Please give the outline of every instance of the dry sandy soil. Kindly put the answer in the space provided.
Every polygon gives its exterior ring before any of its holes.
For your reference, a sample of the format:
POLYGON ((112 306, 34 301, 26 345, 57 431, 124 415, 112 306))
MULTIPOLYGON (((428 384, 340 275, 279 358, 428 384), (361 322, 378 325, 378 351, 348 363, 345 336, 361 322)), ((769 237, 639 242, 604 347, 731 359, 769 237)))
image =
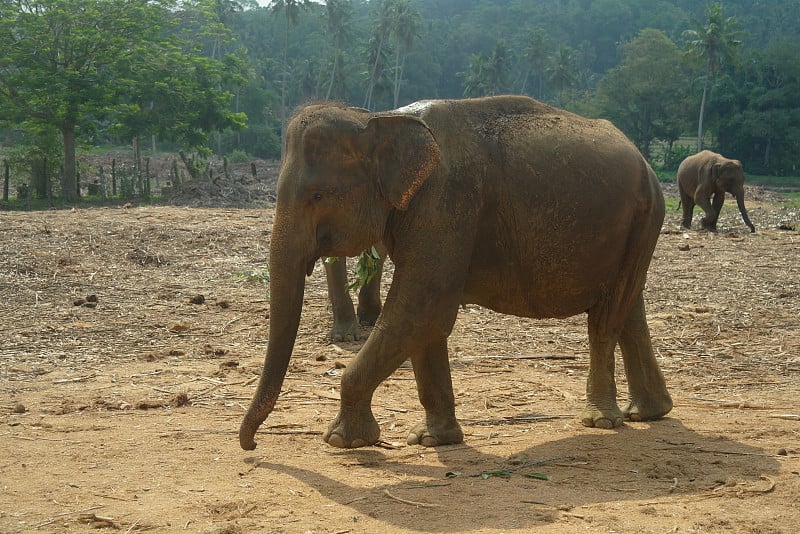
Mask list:
MULTIPOLYGON (((726 206, 719 234, 679 231, 677 212, 670 212, 652 264, 645 298, 654 345, 675 401, 675 409, 661 422, 631 423, 613 431, 583 428, 577 418, 583 403, 588 354, 584 316, 563 320, 529 320, 495 314, 473 305, 461 310, 450 345, 458 414, 466 434, 465 444, 429 449, 404 445, 408 429, 422 416, 410 367, 403 366, 377 390, 373 407, 384 439, 377 447, 345 451, 327 447, 320 436, 336 413, 340 374, 362 343, 325 343, 331 321, 320 266, 308 282, 301 331, 279 405, 258 433, 259 447, 251 453, 238 448, 237 428, 257 381, 266 347, 269 300, 264 280, 272 209, 125 207, 0 214, 0 532, 86 532, 96 527, 116 532, 288 533, 529 532, 797 532, 800 519, 800 234, 796 229, 800 212, 747 191, 756 234, 748 234, 732 206, 726 206)), ((620 395, 625 397, 625 378, 619 368, 620 395)))

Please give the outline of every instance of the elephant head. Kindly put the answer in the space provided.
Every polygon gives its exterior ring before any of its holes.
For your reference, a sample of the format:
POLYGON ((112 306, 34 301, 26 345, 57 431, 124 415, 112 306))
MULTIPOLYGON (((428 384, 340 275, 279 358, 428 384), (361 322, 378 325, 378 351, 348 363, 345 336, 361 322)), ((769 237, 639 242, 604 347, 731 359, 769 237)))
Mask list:
POLYGON ((405 210, 440 162, 440 151, 431 131, 422 120, 412 115, 372 114, 364 110, 331 105, 317 105, 303 108, 291 120, 287 129, 285 156, 278 179, 276 208, 270 241, 270 307, 268 348, 259 384, 239 431, 240 446, 247 451, 256 448, 254 436, 258 428, 272 411, 281 389, 295 341, 301 313, 306 275, 310 275, 318 258, 330 256, 353 256, 383 239, 386 223, 393 210, 405 210))

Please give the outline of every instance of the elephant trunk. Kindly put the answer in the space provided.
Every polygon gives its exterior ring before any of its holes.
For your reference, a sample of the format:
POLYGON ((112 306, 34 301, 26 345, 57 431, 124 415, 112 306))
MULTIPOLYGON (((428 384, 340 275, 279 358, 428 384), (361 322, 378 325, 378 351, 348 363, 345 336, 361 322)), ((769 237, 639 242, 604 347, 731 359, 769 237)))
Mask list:
POLYGON ((750 229, 751 233, 755 232, 755 227, 749 218, 744 202, 744 192, 743 188, 737 191, 735 195, 737 203, 738 208, 744 222, 750 229))
POLYGON ((253 438, 258 428, 272 411, 279 395, 296 338, 302 309, 304 287, 307 264, 301 255, 287 250, 289 242, 285 237, 285 232, 278 232, 279 225, 276 217, 270 249, 270 308, 268 349, 259 383, 249 408, 240 426, 239 435, 240 446, 245 450, 254 450, 257 444, 253 438))

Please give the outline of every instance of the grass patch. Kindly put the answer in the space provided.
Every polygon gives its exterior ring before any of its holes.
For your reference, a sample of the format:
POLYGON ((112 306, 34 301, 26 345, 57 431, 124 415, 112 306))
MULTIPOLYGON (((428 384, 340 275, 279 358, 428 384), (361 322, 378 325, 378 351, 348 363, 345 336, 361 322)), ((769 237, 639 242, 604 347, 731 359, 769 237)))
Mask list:
POLYGON ((665 196, 665 205, 666 211, 678 211, 679 199, 676 197, 669 197, 665 196))
POLYGON ((237 280, 247 282, 252 282, 266 284, 270 282, 269 266, 265 265, 262 269, 257 269, 249 272, 239 273, 237 276, 237 280))
POLYGON ((785 197, 787 197, 787 201, 780 204, 786 207, 795 208, 800 208, 800 191, 795 191, 793 192, 789 192, 783 193, 785 197))
POLYGON ((774 188, 796 192, 800 192, 800 176, 768 176, 752 175, 746 174, 745 181, 746 184, 757 185, 767 188, 774 188))

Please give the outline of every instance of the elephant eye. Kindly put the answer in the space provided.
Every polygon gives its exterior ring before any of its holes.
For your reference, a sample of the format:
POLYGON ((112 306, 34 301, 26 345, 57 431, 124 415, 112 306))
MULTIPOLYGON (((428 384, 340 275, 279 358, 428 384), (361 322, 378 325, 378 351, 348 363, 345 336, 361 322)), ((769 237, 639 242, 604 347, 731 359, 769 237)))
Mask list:
POLYGON ((323 194, 320 192, 314 192, 312 196, 312 200, 317 201, 321 201, 323 198, 323 194))

